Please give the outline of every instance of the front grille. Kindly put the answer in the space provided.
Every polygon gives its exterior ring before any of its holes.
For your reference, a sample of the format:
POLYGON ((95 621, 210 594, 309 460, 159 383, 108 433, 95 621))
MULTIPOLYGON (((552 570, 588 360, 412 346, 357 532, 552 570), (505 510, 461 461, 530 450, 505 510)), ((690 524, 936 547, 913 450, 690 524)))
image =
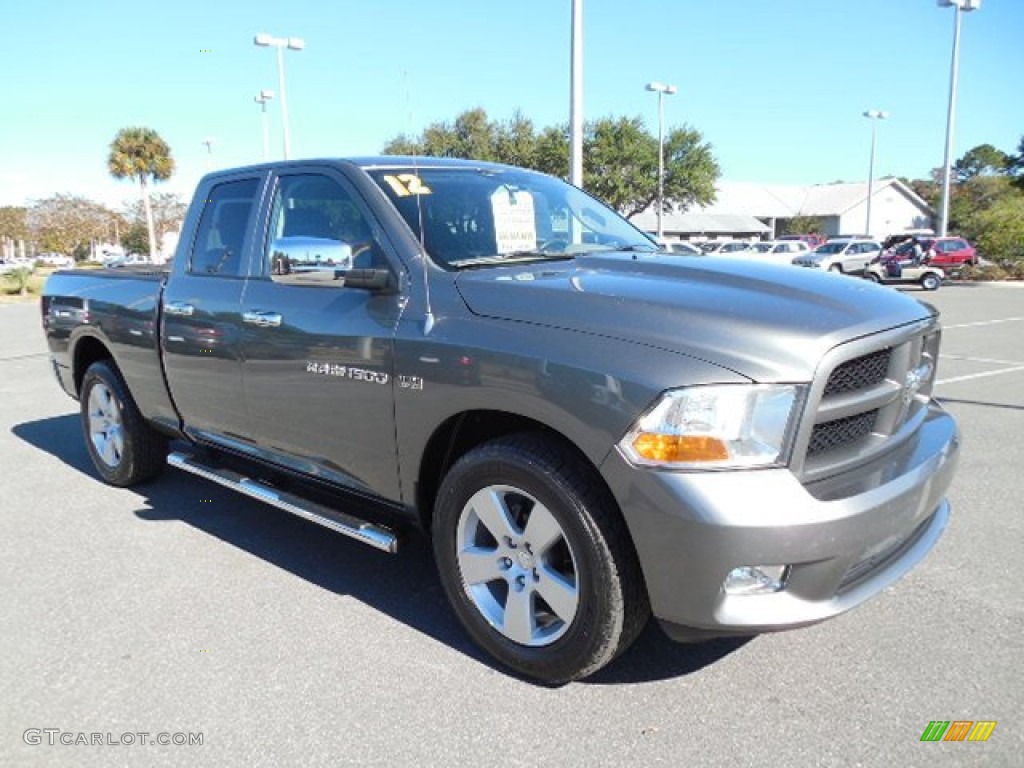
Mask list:
POLYGON ((798 451, 794 454, 793 467, 805 483, 835 474, 872 459, 891 447, 894 440, 906 439, 924 416, 931 391, 939 345, 939 334, 931 321, 882 333, 873 338, 866 337, 831 351, 819 367, 821 378, 807 400, 807 416, 797 441, 798 451))
POLYGON ((815 425, 808 448, 808 456, 814 456, 857 441, 862 439, 871 433, 874 426, 877 414, 877 409, 837 420, 815 425))
POLYGON ((848 361, 837 367, 830 376, 823 393, 824 397, 867 388, 876 385, 884 380, 888 371, 892 352, 892 348, 886 348, 848 361))

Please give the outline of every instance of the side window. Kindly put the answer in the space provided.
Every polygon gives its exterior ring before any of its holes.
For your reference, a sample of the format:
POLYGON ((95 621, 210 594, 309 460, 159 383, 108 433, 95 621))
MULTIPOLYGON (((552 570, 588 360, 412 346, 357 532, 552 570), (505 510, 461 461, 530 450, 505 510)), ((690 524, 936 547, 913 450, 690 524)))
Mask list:
POLYGON ((384 264, 384 259, 373 237, 372 229, 350 193, 332 178, 316 174, 281 176, 272 203, 268 241, 265 256, 265 273, 275 282, 288 284, 337 286, 342 284, 349 269, 376 266, 384 264))
POLYGON ((245 274, 245 265, 242 259, 248 225, 259 189, 260 179, 253 178, 219 184, 212 189, 201 217, 189 264, 189 272, 196 275, 239 276, 245 274))

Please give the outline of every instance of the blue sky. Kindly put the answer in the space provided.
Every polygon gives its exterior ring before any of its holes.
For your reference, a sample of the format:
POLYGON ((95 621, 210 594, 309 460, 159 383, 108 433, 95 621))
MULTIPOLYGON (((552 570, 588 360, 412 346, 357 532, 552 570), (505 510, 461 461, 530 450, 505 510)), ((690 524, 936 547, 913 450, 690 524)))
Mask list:
MULTIPOLYGON (((334 156, 376 153, 388 139, 480 105, 494 118, 507 119, 518 108, 539 127, 568 121, 570 0, 519 0, 509 3, 480 0, 214 0, 155 3, 121 0, 5 0, 0 8, 3 116, 0 120, 0 205, 72 191, 116 206, 136 193, 132 184, 109 179, 105 162, 110 141, 122 126, 143 125, 157 130, 171 146, 179 172, 159 188, 188 197, 208 163, 203 138, 214 137, 213 167, 240 165, 262 159, 260 111, 252 99, 261 88, 278 90, 275 54, 251 43, 256 32, 305 38, 306 50, 285 53, 293 157, 334 156)), ((643 89, 650 79, 676 84, 680 92, 666 100, 666 124, 691 124, 711 142, 726 179, 778 183, 810 183, 866 179, 870 138, 866 109, 886 109, 891 117, 880 125, 876 173, 921 177, 942 161, 954 12, 928 0, 631 0, 584 0, 585 117, 641 115, 656 132, 656 97, 643 89)), ((1013 152, 1023 132, 1024 1, 984 0, 981 10, 963 16, 955 156, 982 142, 1013 152)), ((279 103, 270 102, 272 158, 281 154, 279 103)))

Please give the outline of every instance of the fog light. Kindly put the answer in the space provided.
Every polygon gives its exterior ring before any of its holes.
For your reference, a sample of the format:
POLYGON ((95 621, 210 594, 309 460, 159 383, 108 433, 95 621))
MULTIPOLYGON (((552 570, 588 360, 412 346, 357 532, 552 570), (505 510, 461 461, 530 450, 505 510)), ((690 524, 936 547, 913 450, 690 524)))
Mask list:
POLYGON ((745 566, 733 569, 727 576, 723 585, 727 594, 748 595, 778 592, 784 588, 787 580, 789 567, 785 565, 760 565, 756 566, 745 566))

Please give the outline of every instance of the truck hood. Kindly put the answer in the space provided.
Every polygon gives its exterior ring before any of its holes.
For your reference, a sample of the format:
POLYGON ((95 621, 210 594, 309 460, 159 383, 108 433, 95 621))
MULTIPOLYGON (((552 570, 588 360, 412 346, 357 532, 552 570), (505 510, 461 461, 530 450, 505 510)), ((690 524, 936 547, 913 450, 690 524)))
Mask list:
POLYGON ((595 334, 672 351, 721 366, 759 382, 802 382, 812 380, 816 366, 826 351, 844 342, 930 317, 933 313, 928 307, 894 290, 863 280, 806 269, 721 258, 605 252, 580 255, 573 260, 462 271, 456 278, 456 286, 471 312, 477 315, 595 334))

